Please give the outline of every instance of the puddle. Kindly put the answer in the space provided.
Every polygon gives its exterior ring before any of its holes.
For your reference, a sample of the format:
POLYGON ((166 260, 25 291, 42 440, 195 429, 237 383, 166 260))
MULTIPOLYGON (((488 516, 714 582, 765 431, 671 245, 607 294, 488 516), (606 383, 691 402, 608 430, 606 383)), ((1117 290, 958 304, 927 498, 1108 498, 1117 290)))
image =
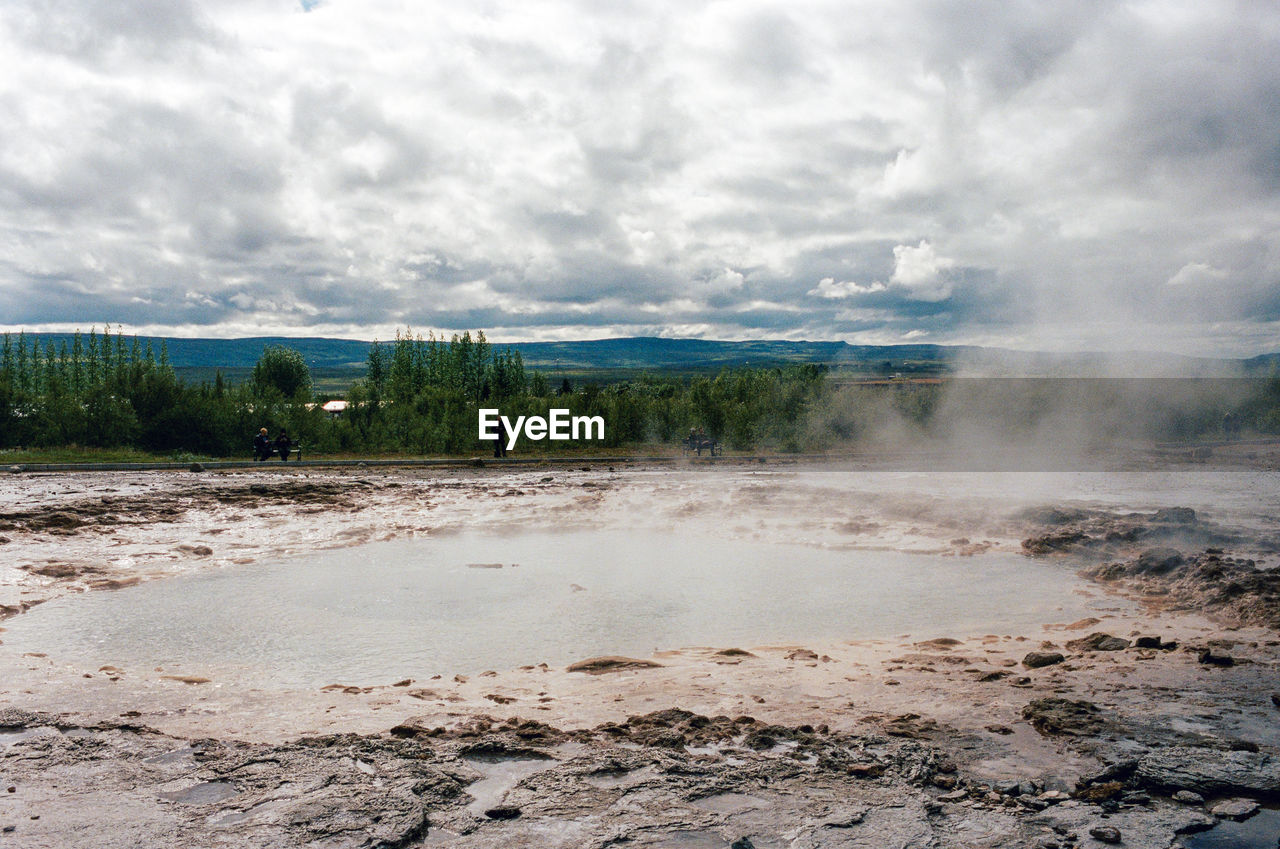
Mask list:
POLYGON ((485 818, 487 812, 501 807, 507 793, 525 778, 558 765, 558 761, 552 759, 511 757, 496 755, 465 756, 461 759, 484 776, 466 787, 466 791, 474 800, 467 806, 469 811, 478 817, 485 818))
POLYGON ((1072 592, 1083 584, 1066 565, 999 552, 968 558, 881 551, 847 551, 680 533, 596 530, 502 535, 461 535, 370 544, 277 562, 181 576, 115 591, 58 599, 10 621, 5 651, 39 650, 87 664, 148 669, 160 666, 218 678, 219 673, 270 689, 364 683, 511 668, 540 661, 560 666, 586 657, 613 654, 647 656, 656 650, 695 645, 723 646, 886 637, 913 631, 957 635, 1034 627, 1046 621, 1072 621, 1096 611, 1095 602, 1072 592), (476 562, 514 564, 501 569, 469 569, 476 562))
POLYGON ((0 746, 9 746, 25 740, 41 737, 51 737, 60 736, 61 732, 55 728, 47 726, 37 726, 28 728, 0 728, 0 746))
POLYGON ((1276 849, 1280 844, 1280 809, 1264 809, 1243 822, 1223 820, 1209 830, 1183 837, 1178 845, 1187 849, 1276 849))
POLYGON ((165 764, 186 763, 194 761, 193 754, 195 750, 192 746, 186 746, 175 750, 146 758, 142 762, 149 764, 165 764))

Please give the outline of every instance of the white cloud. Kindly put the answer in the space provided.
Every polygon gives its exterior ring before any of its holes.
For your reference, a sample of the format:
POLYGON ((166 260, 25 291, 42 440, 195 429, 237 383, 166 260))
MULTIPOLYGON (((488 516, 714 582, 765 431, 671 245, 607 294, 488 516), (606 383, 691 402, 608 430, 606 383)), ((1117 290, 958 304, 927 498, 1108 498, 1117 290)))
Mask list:
POLYGON ((808 295, 829 299, 840 299, 886 291, 887 287, 883 283, 875 282, 865 285, 852 281, 836 281, 830 277, 821 279, 817 286, 807 292, 808 295))
POLYGON ((900 245, 893 248, 894 270, 889 282, 905 287, 908 292, 908 297, 915 300, 930 301, 941 301, 951 296, 953 289, 947 271, 957 265, 953 259, 939 256, 929 241, 922 240, 918 246, 900 245))
POLYGON ((1227 273, 1222 270, 1201 262, 1193 262, 1183 266, 1167 281, 1166 285, 1174 287, 1200 287, 1219 283, 1227 278, 1227 273))

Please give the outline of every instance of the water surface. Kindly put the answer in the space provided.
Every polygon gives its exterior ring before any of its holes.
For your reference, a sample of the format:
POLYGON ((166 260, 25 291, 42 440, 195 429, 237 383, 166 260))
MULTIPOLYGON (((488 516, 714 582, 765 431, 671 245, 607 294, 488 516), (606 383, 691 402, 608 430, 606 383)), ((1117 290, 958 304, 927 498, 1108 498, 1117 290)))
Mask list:
POLYGON ((1010 554, 989 554, 966 558, 896 552, 832 550, 810 546, 718 538, 691 533, 593 530, 558 533, 468 534, 370 544, 253 566, 231 567, 49 602, 7 623, 6 650, 46 652, 57 659, 130 668, 180 668, 187 673, 231 667, 245 680, 278 686, 386 683, 402 678, 508 669, 543 662, 558 666, 596 654, 647 655, 656 650, 698 645, 722 647, 915 635, 929 637, 1013 632, 1091 614, 1091 603, 1114 607, 1124 604, 1110 597, 1096 603, 1074 591, 1083 585, 1067 565, 1010 554))

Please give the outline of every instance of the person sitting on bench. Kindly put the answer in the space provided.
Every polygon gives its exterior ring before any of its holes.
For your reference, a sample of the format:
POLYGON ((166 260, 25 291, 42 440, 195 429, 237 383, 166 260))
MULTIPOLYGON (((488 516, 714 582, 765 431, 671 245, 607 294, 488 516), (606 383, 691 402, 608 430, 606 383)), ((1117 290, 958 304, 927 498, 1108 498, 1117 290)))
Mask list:
POLYGON ((256 461, 262 461, 270 458, 273 453, 273 449, 272 444, 268 435, 268 431, 265 427, 260 429, 259 433, 254 438, 253 444, 256 461))
POLYGON ((288 436, 286 431, 282 429, 277 437, 275 441, 275 449, 283 462, 287 462, 292 448, 292 443, 288 436))

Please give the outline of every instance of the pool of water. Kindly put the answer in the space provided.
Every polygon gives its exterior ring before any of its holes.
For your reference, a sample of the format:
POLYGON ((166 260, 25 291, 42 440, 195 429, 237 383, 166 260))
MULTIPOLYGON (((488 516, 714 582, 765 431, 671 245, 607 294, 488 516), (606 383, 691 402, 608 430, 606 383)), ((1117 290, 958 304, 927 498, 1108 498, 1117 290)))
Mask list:
POLYGON ((1242 822, 1222 820, 1209 830, 1184 837, 1178 845, 1187 849, 1276 849, 1280 844, 1280 810, 1265 807, 1255 815, 1242 822))
MULTIPOLYGON (((1073 591, 1083 584, 1067 566, 1007 553, 965 558, 880 551, 847 551, 680 533, 597 530, 505 535, 459 535, 371 544, 252 566, 231 567, 49 602, 7 622, 4 650, 46 652, 55 659, 128 668, 236 671, 238 678, 274 686, 386 683, 402 678, 508 669, 541 662, 558 665, 602 654, 647 655, 655 650, 700 645, 721 647, 914 635, 925 638, 1011 631, 1089 616, 1091 600, 1073 591)), ((1115 608, 1123 603, 1109 598, 1097 603, 1115 608)))

